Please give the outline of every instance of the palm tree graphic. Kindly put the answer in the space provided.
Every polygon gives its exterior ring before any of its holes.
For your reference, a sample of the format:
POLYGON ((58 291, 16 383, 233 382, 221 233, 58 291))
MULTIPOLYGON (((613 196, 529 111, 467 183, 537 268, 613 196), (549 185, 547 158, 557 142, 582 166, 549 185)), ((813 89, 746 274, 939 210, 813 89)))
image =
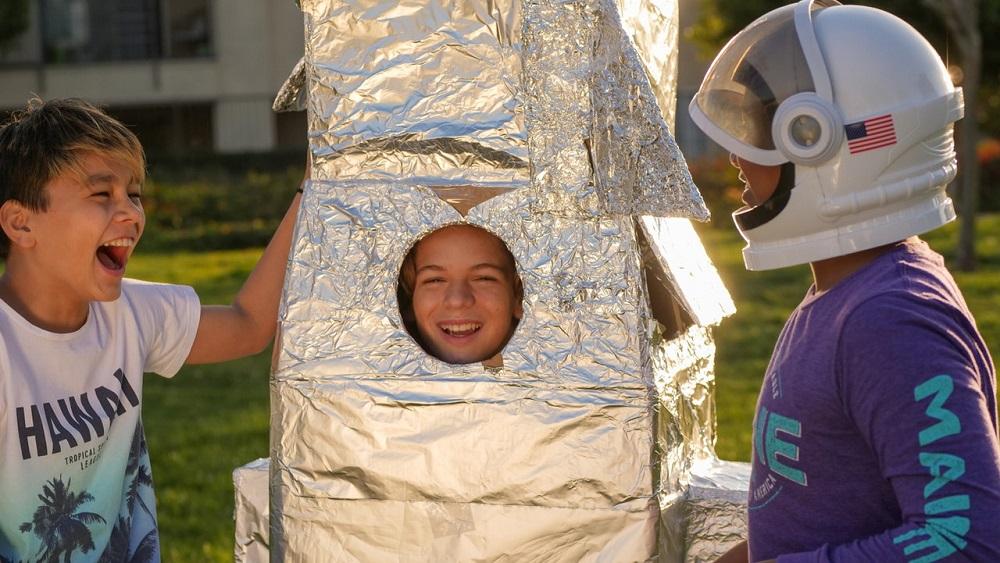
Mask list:
POLYGON ((138 502, 144 511, 155 520, 154 514, 142 499, 141 494, 144 487, 152 487, 153 482, 147 466, 141 463, 142 459, 149 451, 144 436, 144 429, 140 421, 133 436, 126 468, 126 477, 135 474, 126 494, 128 509, 130 514, 134 513, 136 501, 138 502))
POLYGON ((129 551, 130 530, 131 523, 127 518, 120 516, 112 532, 109 543, 98 563, 146 563, 157 560, 158 548, 158 541, 155 529, 148 532, 133 553, 129 551))
POLYGON ((142 498, 141 493, 144 488, 152 486, 152 478, 146 465, 142 463, 142 459, 148 452, 141 421, 134 434, 126 467, 126 478, 133 477, 126 491, 126 504, 128 516, 120 516, 112 532, 109 544, 98 563, 146 563, 158 560, 159 548, 157 531, 155 527, 155 515, 142 498), (143 538, 133 552, 129 553, 129 542, 132 524, 131 519, 135 512, 137 502, 154 522, 154 527, 143 538))
POLYGON ((78 494, 70 490, 71 478, 64 483, 60 476, 49 481, 43 486, 43 492, 37 497, 43 502, 35 511, 32 521, 23 523, 19 528, 22 533, 32 531, 42 542, 43 548, 38 561, 48 563, 59 563, 60 557, 65 563, 69 563, 72 553, 78 549, 85 554, 95 548, 92 535, 88 525, 96 523, 105 523, 105 519, 98 514, 91 512, 80 511, 81 507, 95 498, 85 490, 78 494))

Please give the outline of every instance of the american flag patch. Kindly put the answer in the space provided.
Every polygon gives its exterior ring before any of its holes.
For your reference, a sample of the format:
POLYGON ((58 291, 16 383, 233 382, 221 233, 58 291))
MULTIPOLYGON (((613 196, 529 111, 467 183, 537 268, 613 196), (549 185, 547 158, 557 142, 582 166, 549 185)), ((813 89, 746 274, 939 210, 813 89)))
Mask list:
POLYGON ((892 145, 897 142, 894 124, 891 114, 871 118, 864 121, 845 125, 845 129, 850 153, 855 154, 892 145))

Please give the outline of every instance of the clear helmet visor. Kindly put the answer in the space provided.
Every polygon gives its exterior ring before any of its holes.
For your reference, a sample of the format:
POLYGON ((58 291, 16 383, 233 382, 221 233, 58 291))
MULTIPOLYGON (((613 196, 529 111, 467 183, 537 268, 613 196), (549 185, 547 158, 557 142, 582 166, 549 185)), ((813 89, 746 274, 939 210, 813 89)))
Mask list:
POLYGON ((717 129, 716 134, 726 135, 731 139, 713 139, 734 152, 731 141, 760 150, 770 151, 775 149, 771 125, 778 106, 786 99, 800 92, 817 91, 795 25, 795 4, 775 10, 758 19, 730 40, 715 59, 692 103, 717 129))

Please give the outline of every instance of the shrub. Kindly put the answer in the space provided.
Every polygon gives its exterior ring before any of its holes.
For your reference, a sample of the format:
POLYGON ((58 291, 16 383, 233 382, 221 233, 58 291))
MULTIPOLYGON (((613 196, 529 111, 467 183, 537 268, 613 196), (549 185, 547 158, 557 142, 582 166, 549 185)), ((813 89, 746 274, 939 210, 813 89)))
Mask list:
POLYGON ((254 155, 195 157, 188 160, 150 158, 149 177, 145 186, 143 200, 147 216, 147 227, 142 247, 159 250, 174 249, 202 250, 240 248, 265 245, 285 212, 303 175, 304 157, 299 154, 294 156, 254 155))

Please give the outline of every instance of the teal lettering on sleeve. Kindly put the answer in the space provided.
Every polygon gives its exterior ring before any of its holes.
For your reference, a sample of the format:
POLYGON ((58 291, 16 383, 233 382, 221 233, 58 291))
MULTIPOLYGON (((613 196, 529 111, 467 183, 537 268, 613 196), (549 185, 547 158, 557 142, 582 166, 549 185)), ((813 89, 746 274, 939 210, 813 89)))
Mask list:
POLYGON ((953 390, 953 378, 948 375, 936 375, 915 388, 914 395, 916 400, 920 401, 933 395, 931 401, 926 410, 926 414, 931 418, 936 419, 937 423, 919 432, 919 442, 921 446, 929 445, 941 438, 959 433, 961 429, 960 421, 954 413, 943 407, 944 402, 949 398, 953 390))
POLYGON ((970 523, 968 518, 954 516, 946 518, 928 518, 925 527, 919 527, 894 538, 894 544, 906 543, 911 540, 923 540, 910 543, 904 547, 903 551, 911 563, 931 563, 944 558, 964 548, 967 544, 964 538, 968 531, 970 523), (933 550, 928 553, 912 558, 919 552, 923 552, 928 549, 933 550))
POLYGON ((928 469, 930 475, 935 478, 924 487, 924 498, 926 499, 950 482, 955 480, 962 476, 965 472, 965 463, 963 459, 955 455, 943 453, 931 453, 921 452, 919 455, 919 461, 921 465, 928 469))
POLYGON ((782 432, 795 437, 801 437, 801 426, 800 422, 791 418, 772 412, 767 421, 766 441, 767 465, 774 472, 802 486, 807 486, 806 474, 800 470, 789 466, 778 460, 778 456, 795 461, 799 461, 799 448, 793 443, 778 438, 777 433, 782 432))
MULTIPOLYGON (((947 453, 921 451, 918 455, 920 465, 927 469, 931 480, 923 489, 925 524, 895 537, 892 542, 897 545, 904 544, 903 553, 911 563, 930 563, 940 560, 965 548, 967 544, 966 537, 972 525, 967 515, 971 504, 969 494, 952 495, 931 499, 933 495, 965 474, 966 464, 963 458, 947 453), (949 516, 942 515, 955 512, 966 512, 949 516)), ((954 390, 954 381, 949 375, 937 375, 917 386, 914 391, 914 399, 919 402, 930 397, 930 402, 925 411, 926 415, 935 421, 932 425, 920 431, 918 438, 921 448, 944 437, 961 433, 961 423, 955 413, 943 406, 954 390)))
POLYGON ((931 501, 926 503, 924 509, 926 514, 939 514, 961 510, 968 510, 970 507, 970 499, 966 493, 961 495, 954 495, 931 501))

